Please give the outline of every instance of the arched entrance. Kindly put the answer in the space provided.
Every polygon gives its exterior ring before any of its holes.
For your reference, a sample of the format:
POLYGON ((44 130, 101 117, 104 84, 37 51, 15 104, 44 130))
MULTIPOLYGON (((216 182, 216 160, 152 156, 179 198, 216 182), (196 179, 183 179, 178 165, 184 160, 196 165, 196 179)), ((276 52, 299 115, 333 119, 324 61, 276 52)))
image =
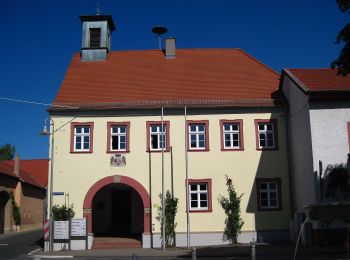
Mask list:
POLYGON ((150 234, 150 198, 148 193, 144 187, 137 181, 129 177, 116 175, 103 178, 97 182, 90 188, 85 197, 83 207, 83 214, 88 220, 88 231, 89 235, 118 236, 128 236, 137 234, 141 235, 150 234))
POLYGON ((92 206, 92 231, 95 237, 127 237, 137 239, 141 241, 143 230, 143 225, 144 213, 142 199, 138 193, 134 189, 127 185, 119 183, 112 183, 114 184, 109 184, 100 189, 94 196, 92 206))
POLYGON ((10 210, 10 203, 11 205, 10 197, 9 193, 5 191, 1 191, 0 194, 0 234, 2 234, 6 232, 4 231, 9 231, 11 225, 10 224, 10 215, 11 217, 10 210))

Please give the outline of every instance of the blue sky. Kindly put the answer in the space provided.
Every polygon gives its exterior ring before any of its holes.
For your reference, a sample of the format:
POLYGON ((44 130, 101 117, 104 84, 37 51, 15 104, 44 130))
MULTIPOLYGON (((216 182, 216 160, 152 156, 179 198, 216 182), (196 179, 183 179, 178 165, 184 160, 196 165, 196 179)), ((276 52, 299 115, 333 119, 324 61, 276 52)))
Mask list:
MULTIPOLYGON (((155 49, 159 46, 157 39, 151 32, 151 28, 156 25, 166 25, 169 31, 166 35, 176 37, 177 48, 241 48, 268 66, 280 72, 282 68, 306 68, 329 67, 330 62, 336 58, 341 46, 335 44, 335 39, 338 32, 349 20, 349 15, 340 12, 335 0, 287 0, 283 1, 271 0, 267 1, 205 0, 144 1, 140 0, 30 0, 0 0, 1 39, 0 44, 0 97, 5 97, 45 103, 52 103, 62 81, 73 54, 81 50, 81 23, 78 16, 95 14, 98 1, 103 14, 112 14, 117 29, 112 36, 112 50, 155 49)), ((46 106, 25 104, 0 100, 0 144, 11 143, 23 159, 48 158, 48 138, 38 135, 48 114, 46 106)))

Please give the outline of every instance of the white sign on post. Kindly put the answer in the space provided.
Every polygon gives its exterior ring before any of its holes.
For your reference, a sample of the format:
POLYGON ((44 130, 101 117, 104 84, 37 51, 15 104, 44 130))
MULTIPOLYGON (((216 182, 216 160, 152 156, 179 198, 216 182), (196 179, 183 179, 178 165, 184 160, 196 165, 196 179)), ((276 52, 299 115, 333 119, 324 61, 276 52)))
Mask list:
POLYGON ((78 218, 74 219, 71 219, 71 236, 86 236, 86 219, 84 218, 78 218))
POLYGON ((54 239, 69 239, 69 221, 54 221, 54 239))

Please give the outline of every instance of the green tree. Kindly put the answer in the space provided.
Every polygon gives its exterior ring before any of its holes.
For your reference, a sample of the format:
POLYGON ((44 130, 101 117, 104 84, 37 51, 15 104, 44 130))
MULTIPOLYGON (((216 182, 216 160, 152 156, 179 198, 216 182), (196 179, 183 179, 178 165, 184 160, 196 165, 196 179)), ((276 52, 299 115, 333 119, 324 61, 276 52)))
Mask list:
MULTIPOLYGON (((337 59, 332 62, 331 65, 332 68, 337 68, 338 70, 338 75, 341 75, 346 76, 350 71, 350 22, 343 27, 343 28, 338 34, 336 38, 336 43, 338 44, 342 44, 344 45, 337 59)), ((350 13, 350 0, 337 0, 338 5, 341 11, 350 13)))
POLYGON ((0 160, 12 160, 14 157, 15 151, 15 147, 8 143, 5 144, 0 146, 0 160))
POLYGON ((238 236, 244 223, 241 217, 241 213, 240 206, 241 198, 243 195, 238 196, 232 183, 232 180, 226 175, 225 175, 228 194, 228 198, 224 197, 220 195, 218 200, 224 211, 226 215, 225 223, 225 227, 223 236, 224 240, 228 240, 232 244, 237 243, 238 236))
POLYGON ((75 213, 73 209, 73 203, 72 205, 68 207, 65 205, 60 206, 56 205, 55 204, 52 208, 53 220, 58 221, 68 221, 69 219, 74 217, 75 213))
MULTIPOLYGON (((172 196, 169 190, 167 190, 166 193, 166 197, 164 198, 165 214, 165 246, 167 247, 174 246, 175 240, 175 229, 177 225, 175 221, 176 213, 177 213, 178 199, 173 197, 172 196)), ((156 218, 160 223, 161 225, 161 235, 162 233, 163 228, 162 213, 162 206, 159 206, 156 218)), ((160 199, 162 198, 162 194, 159 194, 160 199)))

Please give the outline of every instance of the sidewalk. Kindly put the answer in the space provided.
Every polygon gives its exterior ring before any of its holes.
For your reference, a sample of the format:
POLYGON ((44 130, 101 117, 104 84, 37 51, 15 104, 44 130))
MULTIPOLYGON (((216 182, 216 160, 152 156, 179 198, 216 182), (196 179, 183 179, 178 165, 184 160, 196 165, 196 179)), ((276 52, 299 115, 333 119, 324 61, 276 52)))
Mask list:
MULTIPOLYGON (((168 248, 164 251, 161 249, 146 249, 139 248, 135 249, 105 249, 81 251, 67 251, 47 252, 39 251, 32 255, 35 258, 49 258, 54 256, 64 258, 116 258, 120 257, 125 258, 131 258, 132 254, 136 254, 138 258, 173 258, 191 258, 192 251, 186 248, 168 248)), ((212 259, 219 258, 242 259, 251 259, 252 249, 251 245, 247 244, 240 244, 242 245, 226 246, 218 246, 196 247, 196 254, 198 259, 207 258, 212 259)), ((343 247, 299 247, 296 260, 308 260, 312 259, 323 260, 334 259, 346 259, 346 249, 343 247)), ((256 245, 256 260, 276 260, 293 259, 294 253, 294 244, 290 243, 279 243, 275 244, 256 245)))

